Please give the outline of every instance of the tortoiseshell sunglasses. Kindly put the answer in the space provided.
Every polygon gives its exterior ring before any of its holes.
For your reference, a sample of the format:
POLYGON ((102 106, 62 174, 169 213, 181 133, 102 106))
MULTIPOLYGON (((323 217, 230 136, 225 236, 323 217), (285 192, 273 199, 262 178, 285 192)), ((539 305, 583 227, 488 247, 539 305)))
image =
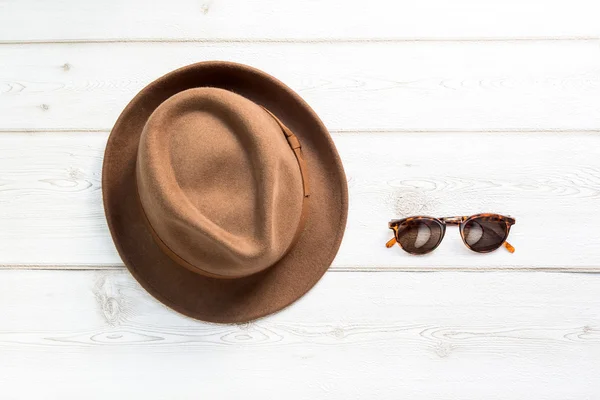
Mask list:
POLYGON ((443 239, 447 225, 459 225, 460 233, 463 241, 468 248, 479 253, 485 253, 493 251, 503 245, 512 254, 516 249, 506 241, 511 227, 517 221, 511 217, 487 213, 470 216, 437 218, 424 216, 417 216, 389 221, 389 228, 394 231, 394 238, 386 243, 386 247, 390 248, 397 242, 404 251, 413 254, 426 254, 436 249, 443 239))

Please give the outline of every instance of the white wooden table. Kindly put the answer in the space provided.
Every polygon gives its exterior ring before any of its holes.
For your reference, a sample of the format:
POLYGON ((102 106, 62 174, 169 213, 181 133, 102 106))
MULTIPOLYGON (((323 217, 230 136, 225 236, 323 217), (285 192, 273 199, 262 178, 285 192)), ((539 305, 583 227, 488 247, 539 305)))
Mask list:
POLYGON ((163 2, 143 0, 0 0, 0 399, 9 399, 462 399, 600 399, 600 219, 600 15, 596 0, 374 0, 366 1, 303 0, 172 0, 163 2), (125 270, 108 235, 101 200, 101 162, 108 133, 122 108, 143 86, 168 71, 195 61, 227 59, 260 67, 296 89, 319 114, 332 133, 349 179, 350 207, 346 236, 335 263, 313 291, 285 311, 257 322, 240 325, 215 325, 194 321, 169 310, 149 296, 125 270), (441 248, 427 257, 412 257, 383 245, 391 236, 385 225, 390 218, 417 214, 464 215, 495 211, 518 217, 510 238, 517 251, 478 255, 466 250, 456 229, 449 229, 441 248))

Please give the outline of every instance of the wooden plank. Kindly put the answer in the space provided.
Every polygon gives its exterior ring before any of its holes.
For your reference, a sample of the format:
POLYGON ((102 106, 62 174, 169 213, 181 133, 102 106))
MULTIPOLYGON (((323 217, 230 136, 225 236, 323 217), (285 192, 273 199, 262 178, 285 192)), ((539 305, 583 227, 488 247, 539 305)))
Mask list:
POLYGON ((3 398, 82 398, 131 397, 149 399, 212 397, 225 398, 305 398, 359 399, 375 393, 379 399, 415 398, 420 399, 538 399, 593 398, 599 393, 600 355, 600 274, 510 273, 456 273, 434 274, 412 273, 349 273, 327 274, 307 296, 279 314, 244 325, 214 325, 191 320, 167 309, 144 292, 128 273, 113 271, 0 271, 0 392, 3 398))
MULTIPOLYGON (((600 135, 591 133, 368 133, 338 133, 333 136, 344 163, 349 182, 350 206, 347 230, 338 256, 334 263, 333 270, 411 270, 505 268, 530 269, 556 268, 562 270, 593 271, 600 268, 600 251, 596 231, 600 223, 600 216, 597 212, 600 193, 600 135), (518 219, 509 239, 517 250, 513 255, 503 250, 485 255, 476 255, 464 246, 456 229, 449 228, 444 242, 433 254, 420 257, 409 256, 398 248, 386 249, 383 244, 391 237, 386 223, 390 218, 421 214, 438 216, 469 215, 479 212, 495 212, 513 215, 518 219)), ((0 136, 0 257, 0 264, 6 266, 113 267, 122 265, 107 230, 101 198, 101 167, 104 148, 108 133, 5 133, 0 136)))
POLYGON ((597 41, 569 42, 542 42, 451 42, 266 44, 262 43, 207 44, 199 43, 157 43, 9 45, 0 46, 0 105, 0 130, 65 130, 110 129, 127 102, 146 84, 175 68, 201 60, 224 59, 250 64, 271 73, 298 91, 319 114, 331 130, 393 131, 530 130, 600 130, 600 114, 596 101, 600 96, 600 54, 597 41))
POLYGON ((500 2, 490 0, 458 0, 451 2, 439 0, 407 1, 372 0, 367 4, 360 1, 310 0, 299 2, 284 2, 273 0, 248 0, 244 1, 220 0, 178 0, 148 3, 142 0, 111 0, 95 3, 67 0, 49 2, 41 0, 5 0, 0 3, 0 40, 4 42, 29 41, 128 40, 261 40, 266 41, 289 40, 379 40, 457 38, 535 38, 539 37, 564 38, 598 36, 600 32, 595 16, 598 12, 597 3, 592 0, 560 0, 551 2, 539 0, 511 0, 500 2))

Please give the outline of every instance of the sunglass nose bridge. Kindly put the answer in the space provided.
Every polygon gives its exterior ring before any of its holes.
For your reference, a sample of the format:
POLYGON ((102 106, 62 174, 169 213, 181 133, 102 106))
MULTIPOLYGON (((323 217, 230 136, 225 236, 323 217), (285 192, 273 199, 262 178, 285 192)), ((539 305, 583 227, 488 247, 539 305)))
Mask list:
POLYGON ((467 217, 458 216, 454 216, 452 217, 447 217, 441 218, 442 221, 449 225, 459 225, 467 219, 467 217))

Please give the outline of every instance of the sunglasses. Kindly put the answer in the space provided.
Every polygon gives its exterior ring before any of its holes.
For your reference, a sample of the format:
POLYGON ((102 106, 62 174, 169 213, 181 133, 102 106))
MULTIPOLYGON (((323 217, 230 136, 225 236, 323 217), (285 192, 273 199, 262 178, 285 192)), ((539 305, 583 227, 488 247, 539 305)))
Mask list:
POLYGON ((426 254, 437 248, 443 239, 447 225, 459 225, 460 233, 463 241, 468 248, 479 253, 487 253, 497 249, 503 245, 512 254, 516 249, 506 241, 511 227, 517 221, 511 217, 487 213, 470 216, 437 218, 422 216, 417 216, 389 221, 389 228, 394 231, 394 238, 386 243, 386 248, 390 248, 397 242, 402 249, 411 254, 426 254))

